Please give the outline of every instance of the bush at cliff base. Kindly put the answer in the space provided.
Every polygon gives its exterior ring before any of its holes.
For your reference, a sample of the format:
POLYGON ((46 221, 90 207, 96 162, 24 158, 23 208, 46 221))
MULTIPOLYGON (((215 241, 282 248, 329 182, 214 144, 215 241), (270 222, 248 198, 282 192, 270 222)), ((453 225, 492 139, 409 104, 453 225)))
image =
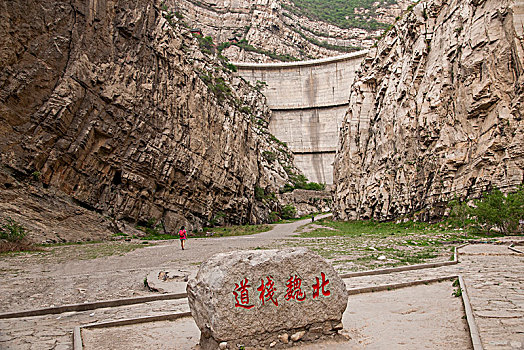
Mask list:
POLYGON ((453 201, 450 203, 452 208, 450 215, 451 222, 457 226, 472 226, 480 231, 488 232, 497 231, 504 234, 522 233, 524 217, 524 185, 521 185, 516 192, 509 193, 505 196, 499 189, 495 189, 488 193, 484 193, 481 198, 474 201, 473 206, 470 206, 463 202, 453 201))
POLYGON ((27 232, 26 227, 9 217, 0 222, 0 253, 16 251, 21 251, 30 250, 33 248, 32 243, 26 240, 27 232))

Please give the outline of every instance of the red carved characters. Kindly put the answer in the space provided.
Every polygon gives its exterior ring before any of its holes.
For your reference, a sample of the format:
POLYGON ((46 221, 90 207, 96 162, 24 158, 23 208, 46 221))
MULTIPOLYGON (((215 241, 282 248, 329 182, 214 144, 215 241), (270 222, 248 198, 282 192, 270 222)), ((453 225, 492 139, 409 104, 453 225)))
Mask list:
POLYGON ((275 284, 273 280, 272 276, 266 276, 267 281, 265 284, 263 279, 261 279, 261 285, 256 290, 261 292, 259 297, 262 302, 262 305, 264 305, 266 300, 267 301, 271 300, 275 305, 276 306, 278 306, 278 301, 274 296, 276 289, 274 286, 275 284))
POLYGON ((235 307, 238 307, 246 309, 250 309, 254 307, 254 305, 249 305, 249 293, 247 289, 247 288, 251 287, 248 283, 248 279, 244 277, 244 280, 240 282, 240 285, 236 283, 235 284, 235 291, 234 289, 233 293, 235 296, 235 300, 236 302, 235 307), (237 292, 241 293, 240 294, 240 302, 238 299, 238 294, 237 292))
POLYGON ((287 281, 287 291, 285 297, 286 300, 294 299, 298 301, 304 301, 306 298, 306 294, 301 289, 301 287, 302 279, 295 274, 294 277, 292 274, 290 277, 287 281))
POLYGON ((318 277, 316 277, 316 283, 313 287, 313 299, 316 299, 320 294, 320 288, 322 291, 322 295, 324 296, 328 296, 332 293, 330 291, 326 291, 324 288, 329 284, 329 280, 326 279, 325 276, 324 272, 321 272, 322 283, 321 284, 318 277))
MULTIPOLYGON (((297 274, 291 274, 289 278, 286 282, 286 293, 284 297, 285 301, 289 301, 294 300, 298 302, 302 302, 306 300, 306 292, 302 290, 302 278, 297 274)), ((244 278, 239 284, 235 283, 235 288, 232 293, 235 295, 235 308, 251 309, 256 305, 250 304, 249 293, 250 286, 248 278, 244 278)), ((271 275, 261 279, 261 284, 256 290, 260 292, 259 297, 263 306, 266 301, 271 301, 276 306, 278 306, 278 298, 276 294, 277 289, 273 278, 271 275)), ((317 299, 321 295, 324 297, 328 297, 331 295, 331 291, 327 290, 327 287, 330 282, 326 277, 325 273, 321 271, 321 278, 315 276, 316 282, 313 286, 313 299, 317 299)))

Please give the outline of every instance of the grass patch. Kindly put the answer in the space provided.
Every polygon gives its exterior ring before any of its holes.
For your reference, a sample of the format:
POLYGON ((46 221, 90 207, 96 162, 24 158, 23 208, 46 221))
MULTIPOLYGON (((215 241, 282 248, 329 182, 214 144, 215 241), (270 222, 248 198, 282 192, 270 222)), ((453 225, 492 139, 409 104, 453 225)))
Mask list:
POLYGON ((324 214, 322 213, 313 213, 311 214, 304 215, 302 216, 297 218, 293 218, 284 220, 281 220, 275 223, 281 224, 284 223, 291 223, 302 220, 307 219, 311 219, 314 215, 315 217, 324 214))
MULTIPOLYGON (((202 231, 198 232, 188 233, 188 238, 196 238, 219 237, 239 236, 246 235, 250 235, 263 232, 266 232, 272 229, 273 226, 269 225, 240 225, 236 226, 212 227, 214 228, 205 227, 202 231)), ((144 240, 168 240, 179 239, 178 234, 165 234, 156 232, 158 233, 150 233, 143 237, 139 237, 139 239, 144 240)))
POLYGON ((237 236, 250 235, 270 231, 273 227, 273 225, 247 225, 231 226, 208 228, 204 228, 202 232, 198 232, 190 235, 191 238, 214 237, 220 237, 237 236))
POLYGON ((16 254, 21 253, 25 253, 39 251, 40 249, 39 247, 30 242, 25 241, 19 242, 0 241, 0 256, 16 254))
POLYGON ((480 240, 492 239, 493 236, 449 227, 447 223, 431 224, 416 222, 408 222, 402 223, 367 221, 338 222, 325 218, 314 222, 324 227, 308 232, 301 232, 294 237, 307 238, 300 240, 295 239, 285 242, 289 246, 300 246, 310 248, 322 256, 330 260, 338 271, 359 271, 380 268, 385 268, 440 261, 453 260, 453 246, 458 245, 471 239, 480 240))
POLYGON ((327 218, 317 221, 318 224, 332 228, 335 230, 323 229, 318 229, 313 231, 301 233, 300 236, 305 237, 318 237, 341 236, 347 237, 378 236, 385 239, 391 236, 404 236, 407 234, 417 234, 416 239, 407 239, 406 244, 413 245, 424 246, 434 245, 436 240, 441 242, 445 241, 464 240, 477 238, 491 238, 504 235, 500 234, 494 234, 490 235, 472 230, 459 230, 451 227, 445 223, 433 224, 409 221, 404 223, 384 222, 379 222, 371 220, 363 221, 346 221, 348 222, 334 221, 327 218), (429 237, 437 236, 432 241, 429 237), (446 235, 439 235, 444 233, 446 235), (426 235, 427 237, 421 236, 426 235))
POLYGON ((151 240, 166 240, 179 239, 178 233, 171 234, 157 233, 149 233, 145 236, 141 237, 136 236, 132 238, 135 238, 146 241, 151 240))
POLYGON ((49 243, 42 243, 37 246, 46 247, 52 247, 71 246, 85 245, 92 244, 97 244, 104 243, 104 241, 98 240, 95 240, 91 241, 85 241, 69 242, 49 243))

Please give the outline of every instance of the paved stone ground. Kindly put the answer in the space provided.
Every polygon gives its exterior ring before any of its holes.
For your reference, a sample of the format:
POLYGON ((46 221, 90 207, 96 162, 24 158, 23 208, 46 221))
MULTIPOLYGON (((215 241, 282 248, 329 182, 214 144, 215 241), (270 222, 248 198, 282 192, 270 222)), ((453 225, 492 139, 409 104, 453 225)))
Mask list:
MULTIPOLYGON (((349 340, 329 341, 307 345, 295 344, 293 349, 308 350, 327 349, 331 350, 366 349, 416 349, 420 348, 437 349, 472 349, 466 323, 462 316, 462 308, 461 299, 451 296, 452 286, 450 281, 426 285, 421 285, 406 289, 356 295, 351 297, 343 317, 344 328, 341 333, 349 336, 349 340)), ((97 329, 83 329, 82 334, 86 350, 99 350, 111 348, 113 350, 127 350, 132 343, 135 350, 161 349, 192 349, 198 342, 200 333, 191 317, 174 321, 166 321, 135 325, 97 329)))
MULTIPOLYGON (((164 242, 154 246, 138 249, 123 255, 116 255, 88 260, 75 259, 78 247, 70 246, 62 247, 51 257, 44 254, 26 254, 4 257, 0 260, 0 269, 3 279, 0 289, 0 312, 27 310, 49 306, 152 294, 143 287, 143 278, 152 270, 162 268, 173 270, 179 269, 194 274, 200 262, 219 252, 260 247, 278 247, 282 239, 292 236, 294 230, 307 222, 303 221, 289 224, 277 225, 273 231, 249 236, 189 240, 187 250, 181 251, 177 242, 164 242)), ((348 287, 353 288, 401 282, 462 273, 466 283, 484 347, 488 349, 524 349, 524 255, 513 252, 504 245, 471 245, 461 249, 460 264, 452 266, 391 274, 352 278, 345 281, 348 287)), ((185 300, 157 302, 116 308, 14 319, 0 320, 0 349, 72 349, 72 330, 74 326, 94 322, 188 310, 185 300)))
POLYGON ((151 316, 177 312, 187 312, 189 309, 186 298, 181 300, 159 301, 134 305, 110 308, 104 308, 79 312, 70 312, 54 315, 0 320, 0 349, 32 350, 57 349, 63 350, 72 349, 72 332, 75 326, 105 321, 109 321, 144 316, 151 316))

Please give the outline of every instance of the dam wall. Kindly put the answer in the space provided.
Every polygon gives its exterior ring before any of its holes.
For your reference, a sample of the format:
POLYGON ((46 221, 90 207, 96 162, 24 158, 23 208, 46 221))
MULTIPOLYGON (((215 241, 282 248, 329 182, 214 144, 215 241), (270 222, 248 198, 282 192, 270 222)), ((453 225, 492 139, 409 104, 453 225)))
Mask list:
POLYGON ((329 184, 333 184, 333 163, 337 147, 339 135, 339 129, 348 107, 350 89, 354 79, 356 71, 368 51, 364 50, 354 53, 317 60, 283 63, 234 63, 238 69, 238 74, 255 86, 263 86, 262 90, 272 111, 272 115, 269 127, 272 134, 282 141, 286 142, 295 156, 295 165, 302 170, 310 181, 329 184))

